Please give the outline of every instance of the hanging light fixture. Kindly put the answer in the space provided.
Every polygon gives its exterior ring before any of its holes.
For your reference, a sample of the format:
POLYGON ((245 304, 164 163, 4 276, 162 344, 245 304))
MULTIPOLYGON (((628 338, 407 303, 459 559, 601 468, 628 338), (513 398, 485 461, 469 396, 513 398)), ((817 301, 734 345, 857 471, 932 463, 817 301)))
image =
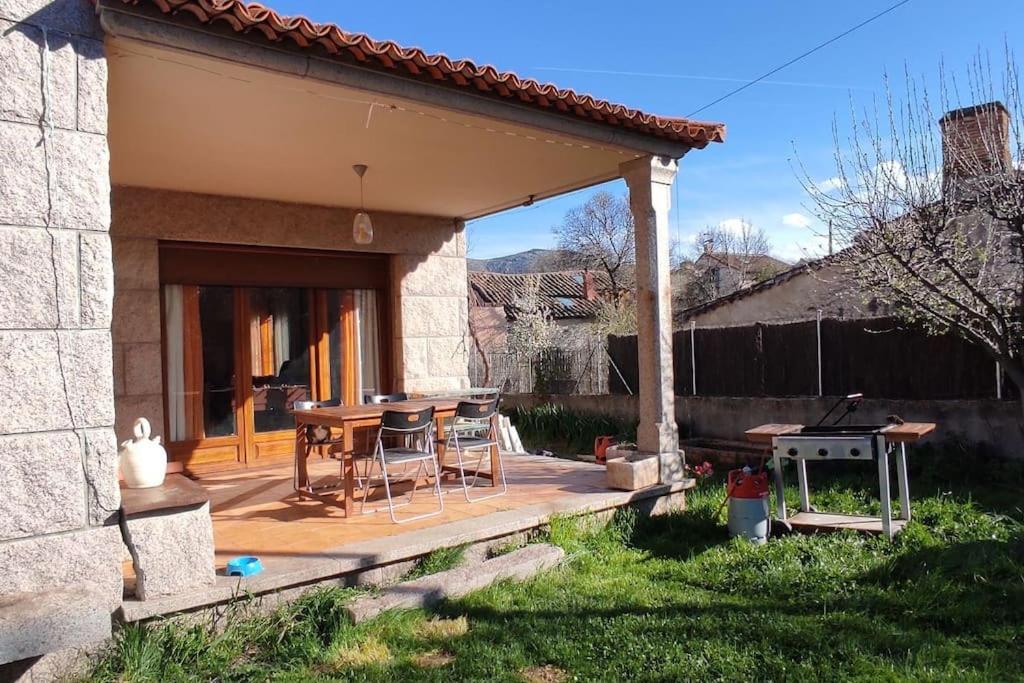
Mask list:
POLYGON ((352 168, 359 178, 360 188, 360 210, 355 216, 353 222, 353 239, 356 244, 365 245, 372 243, 373 239, 373 226, 371 218, 364 210, 363 187, 363 178, 368 168, 366 164, 355 164, 352 168))

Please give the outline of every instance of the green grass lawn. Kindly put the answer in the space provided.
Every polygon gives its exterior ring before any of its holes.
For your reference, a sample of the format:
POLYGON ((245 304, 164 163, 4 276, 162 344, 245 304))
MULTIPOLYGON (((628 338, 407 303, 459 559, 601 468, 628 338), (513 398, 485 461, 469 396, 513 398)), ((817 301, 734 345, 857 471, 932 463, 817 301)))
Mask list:
MULTIPOLYGON (((127 629, 93 673, 94 680, 155 681, 198 680, 367 680, 371 681, 530 680, 1019 680, 1024 679, 1024 519, 1020 468, 965 469, 949 459, 913 475, 915 521, 892 543, 851 533, 780 538, 760 547, 727 539, 723 518, 714 517, 723 492, 720 481, 707 482, 689 498, 688 512, 650 520, 623 512, 605 527, 586 520, 555 520, 548 540, 566 548, 567 565, 524 584, 503 583, 441 606, 434 614, 417 611, 388 614, 359 627, 349 627, 339 607, 354 594, 343 590, 318 591, 269 617, 240 619, 216 636, 199 627, 163 626, 127 629)), ((869 466, 828 477, 832 484, 813 495, 818 508, 848 512, 877 512, 869 466)), ((795 491, 789 491, 788 503, 796 506, 795 491)))

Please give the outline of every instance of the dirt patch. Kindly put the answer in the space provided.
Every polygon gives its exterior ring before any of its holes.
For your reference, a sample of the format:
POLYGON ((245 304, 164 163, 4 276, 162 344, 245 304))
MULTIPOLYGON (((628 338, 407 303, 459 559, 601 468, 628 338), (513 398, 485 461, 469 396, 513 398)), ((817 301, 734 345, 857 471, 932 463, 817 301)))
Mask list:
POLYGON ((469 627, 466 617, 462 616, 453 619, 433 618, 422 622, 416 626, 415 631, 416 635, 424 639, 435 640, 448 639, 463 636, 468 632, 469 627))
POLYGON ((348 668, 355 668, 371 665, 388 664, 393 658, 387 645, 376 638, 371 637, 361 642, 340 646, 331 658, 329 663, 336 669, 348 668))
POLYGON ((438 650, 428 652, 415 654, 410 659, 413 664, 419 668, 428 669, 442 668, 449 665, 455 661, 455 657, 449 653, 438 650))
POLYGON ((521 679, 527 683, 562 683, 569 679, 569 673, 559 668, 552 665, 526 667, 519 672, 521 679))

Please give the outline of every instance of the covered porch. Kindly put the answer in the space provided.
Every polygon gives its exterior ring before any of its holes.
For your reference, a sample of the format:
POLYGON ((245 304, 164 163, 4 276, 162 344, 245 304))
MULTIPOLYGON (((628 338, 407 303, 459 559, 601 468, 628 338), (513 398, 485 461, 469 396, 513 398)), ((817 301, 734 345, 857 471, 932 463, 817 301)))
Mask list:
MULTIPOLYGON (((654 457, 677 451, 672 374, 668 212, 678 159, 724 137, 724 126, 656 116, 497 71, 234 3, 98 1, 109 67, 109 137, 112 190, 110 232, 114 265, 113 366, 117 435, 124 439, 136 417, 146 417, 167 442, 169 457, 209 495, 217 568, 236 554, 260 555, 268 569, 241 586, 258 593, 306 584, 415 558, 435 548, 487 540, 541 526, 553 515, 607 509, 681 492, 684 485, 669 482, 632 494, 607 490, 603 467, 527 456, 507 455, 509 494, 481 503, 465 503, 459 491, 446 495, 444 515, 398 527, 384 514, 360 516, 330 497, 306 501, 291 489, 296 443, 291 411, 295 401, 337 401, 352 407, 372 394, 428 394, 469 388, 465 221, 623 177, 629 187, 635 230, 640 363, 638 449, 654 457), (372 239, 354 234, 354 218, 363 211, 373 219, 372 239), (352 170, 366 165, 363 183, 352 170)), ((225 601, 239 587, 238 580, 220 576, 213 587, 144 601, 125 599, 125 617, 133 619, 225 601)), ((312 466, 326 477, 338 464, 314 461, 312 466)))

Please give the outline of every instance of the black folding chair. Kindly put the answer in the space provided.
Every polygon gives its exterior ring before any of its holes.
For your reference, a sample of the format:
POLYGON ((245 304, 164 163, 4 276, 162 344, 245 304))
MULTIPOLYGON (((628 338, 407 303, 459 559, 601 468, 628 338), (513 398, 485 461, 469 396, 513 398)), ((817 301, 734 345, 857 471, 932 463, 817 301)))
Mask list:
MULTIPOLYGON (((308 424, 305 428, 305 450, 302 456, 308 461, 309 454, 315 449, 320 450, 322 455, 325 450, 329 456, 342 447, 343 439, 341 435, 336 436, 330 428, 324 426, 308 424)), ((332 399, 323 401, 299 400, 293 402, 292 410, 309 410, 319 408, 343 406, 341 399, 332 399)), ((297 491, 301 490, 311 493, 315 492, 310 480, 304 488, 299 482, 299 456, 296 452, 293 470, 293 489, 297 491)))
POLYGON ((499 472, 491 472, 492 479, 500 473, 501 481, 501 490, 491 494, 475 497, 470 497, 470 489, 475 487, 480 477, 480 469, 484 459, 492 449, 498 447, 497 436, 493 419, 498 410, 500 396, 488 401, 461 401, 457 406, 453 424, 446 442, 446 450, 455 449, 462 488, 467 502, 476 502, 500 496, 507 493, 508 488, 500 448, 498 452, 499 472), (467 484, 463 456, 474 451, 480 452, 471 484, 467 484))
POLYGON ((399 402, 408 400, 409 396, 405 393, 394 393, 392 394, 368 394, 364 395, 364 404, 383 404, 399 402))
POLYGON ((440 472, 436 457, 433 438, 434 408, 430 407, 419 411, 402 411, 388 410, 383 413, 374 449, 374 456, 367 473, 367 479, 360 508, 361 513, 368 514, 384 509, 365 510, 365 506, 373 485, 372 468, 375 463, 379 465, 384 486, 391 520, 397 524, 439 515, 444 511, 444 505, 440 482, 440 472), (421 474, 431 475, 427 463, 433 468, 434 488, 438 501, 438 510, 431 512, 399 519, 395 513, 396 509, 411 504, 417 491, 421 474), (411 480, 413 485, 407 501, 396 505, 391 490, 391 478, 387 469, 399 464, 406 465, 417 462, 418 466, 411 480), (405 445, 385 448, 385 441, 396 438, 405 445))

